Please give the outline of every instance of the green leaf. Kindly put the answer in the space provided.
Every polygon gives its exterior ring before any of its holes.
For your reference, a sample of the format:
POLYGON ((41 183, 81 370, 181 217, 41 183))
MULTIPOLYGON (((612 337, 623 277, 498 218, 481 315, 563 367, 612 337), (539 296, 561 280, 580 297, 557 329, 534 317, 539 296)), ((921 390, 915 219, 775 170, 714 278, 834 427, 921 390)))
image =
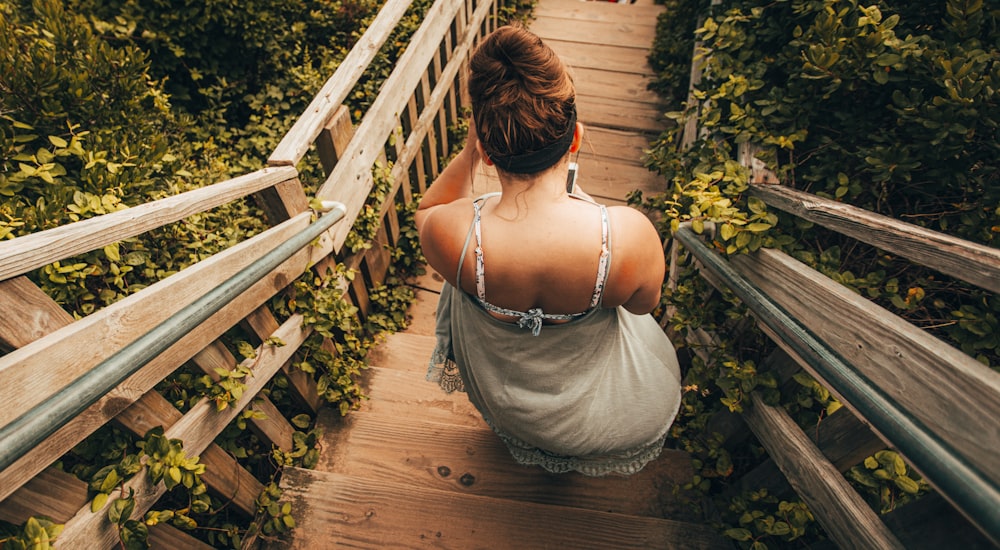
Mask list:
POLYGON ((747 541, 753 538, 752 532, 747 529, 743 528, 732 528, 724 531, 724 535, 734 540, 739 541, 747 541))
POLYGON ((51 143, 55 146, 59 148, 65 148, 69 145, 64 139, 58 136, 49 135, 48 138, 51 143))
POLYGON ((897 487, 904 492, 910 494, 917 494, 920 489, 919 484, 911 478, 904 476, 895 478, 894 481, 897 487))
POLYGON ((735 235, 736 231, 734 226, 730 223, 724 223, 720 228, 720 236, 723 241, 727 241, 728 240, 735 235))
POLYGON ((90 501, 90 512, 96 514, 108 501, 108 493, 98 493, 94 496, 94 500, 90 501))
POLYGON ((300 414, 295 416, 291 419, 291 423, 297 427, 301 429, 305 429, 309 427, 311 423, 311 419, 310 415, 306 414, 300 414))

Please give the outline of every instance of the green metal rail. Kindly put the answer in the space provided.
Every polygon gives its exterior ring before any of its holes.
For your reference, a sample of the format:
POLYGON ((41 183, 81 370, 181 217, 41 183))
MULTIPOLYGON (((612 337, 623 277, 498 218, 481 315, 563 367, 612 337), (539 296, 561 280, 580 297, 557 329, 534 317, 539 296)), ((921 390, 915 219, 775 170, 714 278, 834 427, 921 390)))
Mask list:
POLYGON ((995 543, 1000 545, 1000 488, 977 468, 971 465, 949 445, 942 441, 828 347, 758 288, 736 271, 717 253, 713 251, 694 233, 689 224, 683 224, 674 236, 702 265, 726 284, 755 315, 759 321, 765 325, 841 395, 928 478, 933 481, 938 490, 995 543))
POLYGON ((209 292, 179 311, 72 382, 43 403, 37 405, 0 430, 0 471, 7 468, 144 366, 299 251, 319 237, 345 216, 345 205, 334 201, 326 201, 323 206, 329 210, 303 230, 246 267, 209 292))

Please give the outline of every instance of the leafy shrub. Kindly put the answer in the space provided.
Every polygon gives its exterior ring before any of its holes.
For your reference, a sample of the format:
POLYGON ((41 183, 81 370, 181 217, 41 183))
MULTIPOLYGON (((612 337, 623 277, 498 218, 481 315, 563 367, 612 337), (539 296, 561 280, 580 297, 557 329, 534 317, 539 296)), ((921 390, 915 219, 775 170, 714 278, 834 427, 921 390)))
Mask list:
MULTIPOLYGON (((258 168, 376 14, 377 5, 369 2, 195 3, 181 7, 171 3, 35 0, 0 4, 0 222, 0 239, 9 239, 143 203, 222 180, 258 168), (220 36, 246 56, 218 46, 220 36)), ((73 315, 81 317, 251 236, 265 227, 261 212, 249 201, 237 201, 145 234, 43 268, 28 275, 73 315)), ((222 547, 239 547, 247 536, 279 534, 292 527, 287 509, 274 505, 280 495, 275 479, 283 466, 314 466, 318 456, 318 434, 310 430, 313 419, 290 402, 287 379, 278 374, 264 391, 297 428, 292 452, 272 450, 246 428, 253 411, 242 412, 215 440, 266 484, 258 518, 246 518, 222 500, 206 495, 194 477, 185 475, 146 518, 148 524, 168 521, 222 547)), ((369 293, 373 310, 361 324, 355 311, 325 279, 308 272, 292 287, 300 296, 297 308, 285 309, 289 295, 278 296, 278 314, 304 312, 316 333, 296 357, 295 366, 315 377, 323 397, 344 414, 364 398, 357 382, 367 352, 385 332, 404 328, 412 291, 401 282, 411 262, 369 293), (322 341, 323 336, 335 338, 335 355, 322 341)), ((97 495, 119 488, 131 473, 146 441, 106 425, 64 457, 60 465, 90 483, 97 495)), ((245 368, 239 367, 215 381, 187 364, 157 387, 182 410, 205 396, 224 409, 243 392, 245 368)), ((356 105, 366 107, 420 23, 429 1, 415 3, 351 98, 356 105)), ((123 495, 113 506, 123 548, 145 546, 145 524, 128 520, 129 495, 123 495)), ((0 526, 4 545, 58 534, 59 527, 33 519, 22 527, 0 526)), ((165 480, 173 480, 171 468, 204 469, 181 454, 182 442, 171 442, 165 480)), ((224 338, 234 355, 245 357, 250 338, 237 327, 224 338)), ((418 248, 414 234, 407 232, 392 255, 412 260, 418 248)), ((304 165, 302 177, 311 188, 323 179, 317 167, 304 165)), ((371 216, 365 216, 359 229, 370 233, 371 216)), ((381 199, 390 183, 381 178, 381 199)))
MULTIPOLYGON (((766 207, 747 197, 747 172, 735 161, 738 146, 748 143, 764 146, 763 158, 784 184, 991 247, 1000 244, 1000 142, 997 137, 1000 126, 1000 10, 979 0, 951 0, 939 3, 841 0, 724 1, 714 6, 693 0, 667 4, 676 11, 661 19, 661 30, 681 31, 698 14, 705 18, 694 37, 703 42, 704 75, 694 94, 703 106, 699 113, 680 105, 670 116, 679 121, 694 115, 703 131, 688 148, 681 148, 681 127, 662 134, 650 147, 647 165, 668 179, 664 194, 632 198, 663 213, 662 229, 666 235, 687 220, 698 233, 709 221, 716 224, 712 244, 724 254, 741 254, 764 246, 778 248, 995 368, 1000 368, 1000 337, 997 330, 1000 302, 996 296, 766 207)), ((840 405, 804 377, 792 391, 778 392, 772 380, 754 370, 774 347, 752 330, 743 307, 724 292, 705 299, 713 291, 691 268, 683 268, 675 290, 665 293, 665 303, 676 309, 669 328, 683 336, 700 327, 724 337, 702 357, 692 357, 680 423, 673 429, 680 445, 699 455, 700 477, 713 492, 725 486, 733 464, 754 463, 758 447, 727 458, 717 442, 703 432, 709 415, 721 409, 739 410, 742 397, 750 390, 761 390, 769 402, 786 406, 802 425, 811 425, 840 405)), ((852 470, 849 477, 881 512, 926 491, 925 485, 883 452, 852 470)), ((688 36, 659 36, 654 54, 663 82, 683 82, 684 70, 679 60, 688 36)), ((791 538, 768 531, 732 532, 743 545, 782 545, 791 538)), ((678 103, 687 95, 665 86, 678 103)), ((747 529, 737 516, 734 529, 747 529)))

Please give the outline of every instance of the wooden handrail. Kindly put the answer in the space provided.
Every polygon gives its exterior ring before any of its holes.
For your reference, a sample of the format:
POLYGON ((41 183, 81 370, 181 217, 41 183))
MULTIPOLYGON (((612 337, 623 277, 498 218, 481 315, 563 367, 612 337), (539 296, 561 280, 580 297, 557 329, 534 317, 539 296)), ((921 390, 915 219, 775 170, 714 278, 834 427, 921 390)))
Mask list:
MULTIPOLYGON (((390 0, 268 159, 269 168, 206 187, 78 223, 0 243, 0 296, 13 314, 4 316, 4 323, 30 325, 2 344, 8 353, 0 358, 0 386, 6 406, 0 410, 0 430, 16 421, 19 413, 43 404, 64 387, 154 327, 308 225, 312 217, 295 168, 315 141, 317 149, 331 145, 318 136, 342 127, 328 124, 411 4, 409 0, 390 0), (93 250, 252 194, 270 202, 264 209, 273 227, 78 320, 73 320, 22 274, 53 262, 93 250)), ((428 175, 420 162, 431 160, 430 177, 436 174, 436 157, 446 152, 426 147, 455 120, 457 73, 498 7, 494 1, 436 0, 352 140, 333 139, 341 145, 325 188, 350 200, 343 230, 330 230, 229 303, 67 423, 0 471, 0 503, 16 491, 30 500, 32 493, 18 488, 111 419, 140 435, 154 425, 166 426, 165 436, 182 440, 188 455, 203 453, 203 463, 217 469, 237 462, 211 442, 281 369, 289 379, 291 395, 307 407, 316 407, 315 382, 291 366, 290 357, 312 331, 295 315, 279 325, 266 303, 311 266, 330 267, 343 260, 363 273, 351 286, 361 303, 364 284, 380 280, 389 261, 381 245, 347 259, 332 257, 370 194, 372 167, 385 150, 390 133, 396 132, 392 194, 376 209, 392 228, 382 230, 376 242, 385 243, 397 233, 393 201, 413 199, 409 188, 397 193, 414 163, 421 183, 428 175), (203 370, 235 360, 219 356, 220 336, 241 321, 263 340, 276 335, 286 344, 273 350, 261 348, 241 399, 220 413, 205 400, 183 415, 152 388, 189 359, 203 370), (443 109, 445 97, 453 101, 443 109)), ((110 545, 118 534, 104 513, 91 513, 87 504, 66 524, 59 545, 110 545)), ((253 514, 255 493, 262 487, 258 480, 229 475, 212 480, 206 471, 205 483, 245 512, 253 514)), ((144 514, 164 491, 162 484, 154 486, 141 473, 126 483, 136 491, 135 514, 144 514)), ((290 438, 286 419, 269 428, 274 443, 290 438)), ((330 163, 329 151, 320 151, 323 162, 330 163)))
POLYGON ((411 4, 413 0, 388 0, 383 6, 375 19, 311 102, 304 113, 299 117, 269 157, 268 164, 274 166, 295 166, 304 156, 322 130, 326 123, 345 100, 411 4))
POLYGON ((57 261, 106 246, 233 201, 297 176, 295 169, 290 167, 267 168, 222 182, 130 208, 0 242, 0 281, 6 280, 57 261))
MULTIPOLYGON (((876 328, 893 315, 885 310, 867 315, 868 325, 857 323, 859 319, 834 306, 839 298, 862 311, 878 308, 815 272, 807 288, 805 283, 794 284, 796 276, 760 259, 776 257, 778 253, 762 248, 755 258, 737 257, 729 264, 697 239, 692 230, 683 224, 675 236, 706 270, 734 292, 760 320, 761 328, 808 372, 823 382, 826 387, 909 460, 916 469, 991 539, 1000 542, 1000 480, 992 437, 982 438, 979 418, 994 418, 1000 398, 1000 376, 943 343, 926 342, 933 339, 914 329, 891 323, 880 332, 876 328), (852 335, 842 323, 819 320, 821 310, 830 313, 835 320, 850 319, 858 325, 852 335), (894 331, 907 336, 907 345, 881 341, 894 331), (931 356, 920 362, 902 361, 903 355, 931 356), (961 392, 977 392, 966 401, 956 400, 961 392), (922 392, 913 391, 915 387, 941 385, 945 387, 924 388, 922 392), (860 366, 845 362, 844 356, 859 361, 860 366), (888 353, 897 357, 878 357, 877 353, 888 353), (915 364, 923 368, 914 372, 908 372, 915 364), (875 350, 875 357, 864 357, 875 350)), ((831 517, 816 517, 842 545, 856 537, 831 517)), ((798 470, 786 468, 781 468, 794 485, 803 483, 798 470)), ((773 457, 783 454, 779 440, 769 439, 768 451, 773 457)), ((799 274, 812 271, 804 267, 799 274)), ((816 496, 799 494, 806 499, 816 496)))
POLYGON ((337 228, 334 234, 334 250, 339 251, 366 198, 371 190, 370 168, 383 152, 382 145, 398 125, 398 116, 419 82, 421 76, 434 56, 439 51, 440 39, 448 29, 462 4, 462 0, 438 0, 427 13, 425 22, 413 36, 410 45, 398 61, 394 69, 382 86, 382 91, 374 101, 357 128, 355 136, 348 145, 342 157, 316 194, 318 198, 338 201, 347 205, 348 214, 344 227, 337 228))
POLYGON ((881 215, 859 208, 780 185, 756 185, 751 185, 751 193, 769 205, 863 242, 995 293, 1000 293, 1000 249, 988 247, 881 215))

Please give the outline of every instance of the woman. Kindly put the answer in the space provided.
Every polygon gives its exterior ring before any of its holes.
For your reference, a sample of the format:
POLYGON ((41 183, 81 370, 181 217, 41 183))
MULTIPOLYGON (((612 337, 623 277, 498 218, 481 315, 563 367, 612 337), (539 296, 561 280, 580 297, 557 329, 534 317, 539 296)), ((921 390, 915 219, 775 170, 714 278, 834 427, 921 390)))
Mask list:
POLYGON ((603 207, 577 188, 567 193, 569 158, 581 145, 583 126, 576 121, 575 88, 561 60, 538 37, 518 26, 505 26, 486 37, 470 59, 469 92, 473 113, 466 145, 429 188, 417 207, 416 222, 426 260, 447 280, 438 306, 437 345, 428 376, 447 390, 462 389, 520 464, 539 465, 551 472, 578 471, 588 475, 633 474, 658 455, 680 402, 679 370, 674 349, 649 312, 658 305, 665 267, 661 240, 647 217, 628 207, 603 207), (482 162, 496 167, 502 191, 473 199, 473 179, 482 162))

